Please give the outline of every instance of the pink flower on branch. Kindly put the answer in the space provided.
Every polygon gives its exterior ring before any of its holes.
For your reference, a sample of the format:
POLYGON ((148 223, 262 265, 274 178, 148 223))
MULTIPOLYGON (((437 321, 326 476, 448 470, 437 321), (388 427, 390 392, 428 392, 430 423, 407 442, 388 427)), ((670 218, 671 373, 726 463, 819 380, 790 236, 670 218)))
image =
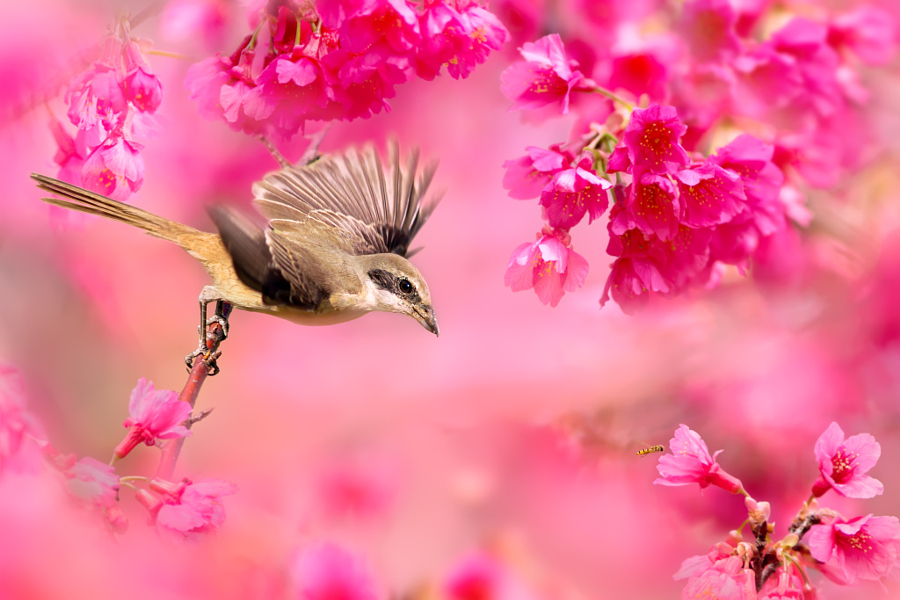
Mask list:
POLYGON ((815 447, 815 455, 819 466, 820 476, 813 486, 813 494, 818 498, 832 488, 840 495, 851 498, 870 498, 883 494, 883 484, 878 480, 865 474, 875 466, 881 454, 881 447, 870 434, 858 434, 845 439, 844 432, 837 423, 833 422, 817 441, 815 447))
POLYGON ((115 506, 118 500, 119 478, 114 472, 114 468, 91 457, 83 457, 63 473, 66 478, 66 488, 75 497, 100 508, 110 508, 115 506))
POLYGON ((836 567, 848 583, 853 584, 861 580, 877 580, 887 575, 900 566, 900 521, 895 517, 875 517, 868 515, 855 518, 847 521, 838 516, 831 524, 814 526, 807 537, 812 557, 828 566, 836 567))
POLYGON ((525 43, 519 51, 526 60, 517 62, 506 69, 501 76, 501 89, 506 96, 515 102, 510 110, 539 108, 559 101, 561 114, 568 114, 570 93, 584 83, 584 76, 578 69, 573 70, 573 64, 567 56, 562 42, 558 34, 552 34, 541 38, 533 43, 525 43))
POLYGON ((531 146, 526 148, 527 155, 514 160, 508 160, 503 163, 503 167, 508 169, 503 179, 503 187, 509 191, 509 196, 516 199, 529 199, 539 197, 544 189, 550 183, 553 176, 571 163, 574 158, 570 152, 562 150, 562 144, 556 144, 547 149, 531 146))
POLYGON ((446 65, 448 74, 457 79, 467 77, 476 65, 484 62, 491 50, 499 50, 510 35, 496 16, 475 4, 471 4, 462 13, 445 3, 435 2, 426 6, 420 20, 423 42, 416 57, 416 73, 425 80, 432 80, 437 76, 442 66, 446 65))
POLYGON ((128 199, 132 193, 138 191, 143 185, 145 165, 140 152, 143 148, 142 144, 126 139, 119 129, 115 131, 85 159, 82 169, 82 180, 85 188, 121 201, 128 199))
POLYGON ((674 176, 678 183, 679 193, 684 211, 683 223, 691 227, 708 227, 728 222, 745 208, 746 198, 740 176, 715 164, 711 160, 699 165, 693 165, 687 169, 676 172, 674 176))
POLYGON ((742 484, 738 479, 724 471, 716 461, 717 456, 723 451, 721 449, 711 456, 705 443, 697 433, 682 423, 670 443, 671 453, 660 457, 657 468, 662 477, 655 480, 654 484, 670 486, 680 486, 698 483, 702 489, 714 485, 734 494, 743 492, 742 484))
POLYGON ((142 442, 150 446, 154 445, 159 438, 165 440, 189 436, 192 432, 181 424, 191 415, 191 404, 178 400, 177 392, 166 390, 156 390, 151 382, 142 377, 131 393, 129 404, 129 416, 123 424, 130 431, 116 448, 113 455, 121 459, 142 442))
POLYGON ((145 494, 137 497, 149 510, 157 526, 168 532, 187 539, 194 539, 213 532, 225 522, 225 512, 221 497, 237 493, 237 486, 230 482, 214 479, 206 479, 193 483, 188 478, 178 483, 153 478, 150 482, 150 489, 161 496, 153 497, 144 490, 145 494))
POLYGON ((689 164, 689 157, 679 141, 682 135, 687 131, 687 127, 680 122, 675 107, 654 104, 645 109, 635 109, 623 134, 622 142, 627 150, 627 157, 631 165, 639 165, 654 173, 674 173, 689 164))
POLYGON ((741 558, 732 556, 716 562, 709 568, 697 575, 691 577, 681 594, 681 600, 689 600, 705 598, 723 600, 756 600, 757 596, 754 572, 750 569, 744 568, 741 558))
POLYGON ((124 87, 127 99, 138 111, 154 113, 159 107, 162 100, 162 85, 158 78, 150 72, 149 67, 143 58, 138 46, 135 42, 131 42, 126 45, 124 54, 126 74, 124 81, 124 87))
POLYGON ((569 229, 579 223, 587 212, 590 222, 601 216, 608 209, 609 200, 606 190, 613 186, 608 180, 597 176, 593 169, 593 154, 586 149, 582 154, 574 166, 557 171, 542 191, 540 203, 546 210, 546 215, 551 227, 569 229))
POLYGON ((523 244, 516 248, 511 257, 505 277, 505 284, 515 291, 534 289, 542 303, 556 307, 566 292, 573 292, 582 286, 586 278, 589 267, 586 260, 570 248, 571 238, 567 232, 545 226, 535 242, 523 244))
POLYGON ((655 235, 661 240, 669 240, 678 232, 681 207, 675 185, 666 177, 647 171, 645 167, 635 167, 633 175, 633 182, 627 188, 622 210, 618 211, 616 220, 611 223, 611 232, 622 236, 627 230, 636 228, 648 236, 655 235))

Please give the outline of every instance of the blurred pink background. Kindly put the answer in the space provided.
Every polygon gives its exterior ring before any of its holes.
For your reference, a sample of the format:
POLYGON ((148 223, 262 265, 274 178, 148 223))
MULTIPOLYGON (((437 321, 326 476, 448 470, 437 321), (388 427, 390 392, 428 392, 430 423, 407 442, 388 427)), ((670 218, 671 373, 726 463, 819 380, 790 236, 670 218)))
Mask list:
MULTIPOLYGON (((900 310, 900 193, 897 164, 900 140, 897 63, 871 80, 887 153, 838 194, 821 194, 810 201, 817 218, 808 238, 809 272, 802 283, 764 285, 733 275, 713 293, 673 301, 658 311, 628 318, 614 304, 598 309, 611 258, 605 254, 607 234, 602 222, 573 231, 574 244, 592 264, 586 285, 550 310, 531 293, 512 294, 502 283, 510 252, 538 229, 536 206, 510 199, 501 186, 503 161, 567 138, 572 117, 525 125, 499 91, 499 75, 513 57, 513 42, 464 80, 413 81, 398 87, 390 113, 334 126, 323 141, 324 152, 371 141, 382 147, 390 135, 440 161, 434 188, 445 191, 442 202, 413 245, 425 247, 413 260, 429 282, 442 334, 436 340, 411 319, 384 313, 328 328, 304 328, 262 315, 235 312, 220 362, 222 373, 206 382, 197 407, 216 409, 187 441, 176 474, 232 480, 240 491, 225 500, 227 519, 217 537, 195 546, 173 547, 157 541, 133 495, 121 493, 131 530, 110 546, 46 478, 0 477, 0 579, 9 578, 12 598, 297 597, 289 572, 294 555, 308 544, 330 540, 354 551, 376 580, 380 597, 434 596, 461 559, 482 550, 498 558, 538 598, 675 598, 684 585, 671 577, 688 556, 703 554, 746 517, 742 501, 719 490, 654 486, 656 457, 635 457, 641 447, 666 443, 680 422, 698 431, 755 498, 772 502, 776 533, 783 533, 818 475, 812 445, 833 420, 849 434, 871 432, 882 445, 881 461, 871 474, 885 483, 885 495, 862 502, 827 496, 822 502, 849 514, 900 515, 900 310)), ((0 7, 0 109, 4 118, 0 147, 0 358, 23 371, 30 408, 58 450, 105 460, 124 433, 128 394, 141 376, 166 389, 180 390, 186 380, 182 357, 196 345, 197 295, 208 280, 200 267, 179 249, 120 224, 50 212, 27 174, 57 174, 47 109, 65 115, 59 97, 46 104, 28 95, 61 74, 76 52, 96 44, 118 10, 143 8, 138 2, 34 1, 0 7)), ((153 55, 152 65, 165 86, 158 136, 145 145, 146 184, 130 203, 201 229, 213 230, 203 206, 218 202, 250 203, 250 184, 278 166, 259 141, 200 118, 181 85, 188 65, 218 49, 161 29, 161 19, 152 19, 136 30, 161 50, 185 54, 188 61, 153 55)), ((900 586, 869 583, 849 589, 823 583, 828 598, 900 597, 900 586)), ((141 447, 116 466, 119 475, 153 472, 159 449, 141 447)), ((229 15, 221 48, 232 48, 246 29, 242 7, 226 4, 229 15)), ((300 158, 305 141, 279 145, 289 160, 300 158)))

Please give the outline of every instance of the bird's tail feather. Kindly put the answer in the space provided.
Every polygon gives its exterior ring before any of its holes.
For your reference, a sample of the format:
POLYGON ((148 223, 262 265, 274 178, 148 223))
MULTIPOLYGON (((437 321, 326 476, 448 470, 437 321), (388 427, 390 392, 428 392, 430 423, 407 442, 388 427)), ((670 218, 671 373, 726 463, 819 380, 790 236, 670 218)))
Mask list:
POLYGON ((192 234, 201 234, 196 229, 168 220, 136 207, 129 205, 47 176, 32 173, 31 177, 36 181, 39 188, 63 198, 42 198, 43 201, 49 204, 111 219, 145 230, 148 234, 183 245, 185 236, 192 237, 192 234))

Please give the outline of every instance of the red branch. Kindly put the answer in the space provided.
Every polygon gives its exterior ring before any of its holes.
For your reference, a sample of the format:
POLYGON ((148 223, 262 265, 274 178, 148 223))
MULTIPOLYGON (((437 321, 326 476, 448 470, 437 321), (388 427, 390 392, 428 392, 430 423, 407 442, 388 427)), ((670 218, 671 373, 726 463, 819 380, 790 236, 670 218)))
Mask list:
MULTIPOLYGON (((189 373, 187 382, 179 396, 179 400, 187 402, 194 408, 203 383, 209 375, 211 368, 206 360, 202 357, 198 357, 194 361, 189 373)), ((186 438, 182 437, 168 442, 162 447, 162 455, 156 473, 157 478, 170 480, 173 475, 177 461, 186 438)), ((210 363, 214 363, 221 353, 217 348, 225 338, 222 326, 216 322, 208 327, 206 337, 206 345, 210 358, 210 363)), ((232 309, 230 304, 224 303, 223 316, 227 319, 232 309)), ((184 423, 189 430, 194 422, 191 418, 184 423)))

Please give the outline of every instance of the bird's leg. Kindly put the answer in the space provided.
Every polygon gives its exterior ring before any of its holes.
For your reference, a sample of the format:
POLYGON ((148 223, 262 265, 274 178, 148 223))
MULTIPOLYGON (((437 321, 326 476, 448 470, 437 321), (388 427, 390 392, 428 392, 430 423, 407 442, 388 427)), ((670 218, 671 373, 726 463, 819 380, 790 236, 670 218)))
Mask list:
MULTIPOLYGON (((217 322, 222 328, 223 335, 222 340, 223 341, 227 339, 229 331, 229 323, 227 318, 225 315, 225 306, 227 303, 222 300, 217 300, 215 314, 207 320, 206 318, 204 328, 217 322)), ((205 306, 204 309, 203 317, 205 317, 205 306)))
POLYGON ((215 361, 221 353, 217 349, 220 342, 226 338, 229 328, 227 317, 232 308, 230 304, 221 299, 221 293, 213 286, 207 286, 202 290, 199 300, 200 309, 199 344, 197 349, 184 358, 189 371, 197 357, 202 357, 210 370, 209 376, 216 375, 219 371, 215 361), (211 301, 216 301, 216 314, 207 320, 207 306, 211 301), (217 332, 214 328, 211 332, 207 327, 217 323, 221 329, 217 332))

